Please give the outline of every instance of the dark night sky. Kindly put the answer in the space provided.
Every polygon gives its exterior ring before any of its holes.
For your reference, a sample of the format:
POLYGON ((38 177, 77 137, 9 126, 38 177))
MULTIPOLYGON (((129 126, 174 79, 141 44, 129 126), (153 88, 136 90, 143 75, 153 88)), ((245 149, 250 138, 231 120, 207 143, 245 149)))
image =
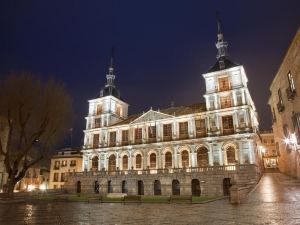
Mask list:
MULTIPOLYGON (((241 1, 236 0, 218 1, 178 1, 174 0, 158 1, 81 1, 77 0, 63 1, 1 0, 0 5, 0 77, 11 70, 18 71, 23 70, 32 72, 44 77, 52 76, 64 82, 67 89, 73 97, 74 107, 77 116, 74 125, 74 145, 82 145, 83 135, 82 131, 85 125, 84 117, 88 110, 87 100, 97 96, 105 81, 111 46, 115 47, 115 61, 116 83, 121 92, 122 97, 130 104, 129 114, 148 110, 151 106, 155 109, 169 107, 172 100, 177 106, 203 101, 204 87, 204 80, 201 75, 216 61, 216 33, 215 10, 220 11, 225 38, 229 43, 229 52, 233 61, 244 65, 249 81, 249 88, 259 113, 261 129, 270 129, 271 121, 267 102, 269 95, 269 86, 300 23, 300 0, 256 0, 241 1)), ((66 140, 65 145, 70 143, 66 140)))

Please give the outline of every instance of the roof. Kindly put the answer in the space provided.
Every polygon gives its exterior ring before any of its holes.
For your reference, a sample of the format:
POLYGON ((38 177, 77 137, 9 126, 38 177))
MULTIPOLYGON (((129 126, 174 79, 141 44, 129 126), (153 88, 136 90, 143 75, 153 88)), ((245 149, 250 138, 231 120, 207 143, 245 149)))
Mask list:
POLYGON ((115 86, 107 85, 105 87, 101 89, 100 93, 100 97, 110 96, 110 95, 115 97, 119 99, 121 99, 120 97, 120 93, 118 89, 115 86))
MULTIPOLYGON (((172 107, 160 110, 159 112, 162 113, 174 116, 181 116, 190 114, 203 112, 206 111, 206 107, 205 103, 197 103, 192 105, 184 106, 172 107)), ((144 114, 142 113, 138 113, 140 114, 134 114, 130 116, 125 120, 112 125, 113 126, 125 125, 130 123, 138 118, 144 114)))
POLYGON ((219 58, 216 62, 207 72, 214 72, 222 70, 227 69, 234 67, 239 66, 239 64, 233 62, 226 57, 223 57, 219 58), (220 61, 223 60, 224 64, 225 67, 220 67, 220 61))

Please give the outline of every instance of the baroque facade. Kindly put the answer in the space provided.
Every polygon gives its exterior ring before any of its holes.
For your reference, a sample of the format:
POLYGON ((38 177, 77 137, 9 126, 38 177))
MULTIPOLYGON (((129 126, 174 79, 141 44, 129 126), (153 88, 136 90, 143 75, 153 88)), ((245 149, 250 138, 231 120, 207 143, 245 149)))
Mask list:
POLYGON ((258 125, 256 109, 247 86, 248 80, 243 66, 232 62, 227 55, 227 43, 224 39, 220 23, 218 21, 218 37, 216 45, 218 51, 216 63, 203 76, 207 90, 204 95, 205 103, 198 103, 186 106, 175 107, 159 110, 150 109, 144 113, 128 116, 128 104, 121 98, 120 93, 114 83, 115 77, 112 57, 105 87, 101 90, 99 98, 89 100, 89 110, 86 118, 86 128, 84 132, 84 139, 82 173, 70 174, 66 186, 70 191, 81 191, 92 192, 94 187, 100 183, 100 193, 121 192, 131 194, 160 194, 164 195, 181 194, 189 195, 194 194, 217 195, 228 194, 230 185, 237 183, 244 185, 256 182, 259 176, 259 170, 261 154, 259 150, 258 125))
POLYGON ((272 127, 274 133, 276 149, 279 154, 278 163, 278 167, 280 171, 294 177, 300 178, 300 156, 299 152, 300 148, 300 98, 299 94, 300 86, 300 32, 300 28, 299 28, 289 47, 276 75, 273 80, 270 87, 271 95, 269 99, 269 103, 273 118, 273 123, 272 127))

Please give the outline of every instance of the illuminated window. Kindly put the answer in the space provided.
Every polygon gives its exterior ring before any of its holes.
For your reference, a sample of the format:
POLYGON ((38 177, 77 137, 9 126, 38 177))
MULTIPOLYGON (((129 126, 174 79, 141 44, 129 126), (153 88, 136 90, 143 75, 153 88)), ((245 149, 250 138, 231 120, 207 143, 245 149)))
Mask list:
POLYGON ((187 150, 185 150, 181 152, 182 166, 184 168, 189 167, 189 154, 187 150))
POLYGON ((165 168, 171 168, 172 166, 172 153, 171 152, 167 152, 165 155, 165 168))
POLYGON ((61 173, 61 182, 65 182, 65 173, 61 173))
POLYGON ((203 146, 204 147, 200 147, 197 151, 197 163, 198 167, 203 167, 208 166, 209 161, 208 160, 208 150, 207 148, 203 146))
POLYGON ((109 162, 108 169, 110 171, 115 171, 116 169, 116 159, 115 155, 112 155, 110 156, 108 162, 109 160, 108 164, 109 162))
POLYGON ((223 109, 224 108, 228 108, 232 106, 231 96, 227 96, 223 97, 220 97, 221 108, 223 109))
POLYGON ((219 89, 219 91, 226 91, 230 89, 230 87, 229 78, 227 77, 222 77, 218 79, 219 89))
POLYGON ((206 135, 206 130, 205 119, 199 119, 195 120, 196 136, 197 137, 202 137, 206 135))
POLYGON ((112 147, 116 145, 116 132, 115 131, 113 132, 109 132, 110 142, 110 146, 112 147))
POLYGON ((101 119, 100 118, 96 118, 95 121, 95 128, 100 128, 101 126, 101 119))
POLYGON ((116 113, 118 116, 121 116, 121 107, 119 106, 117 106, 116 113))
POLYGON ((135 131, 135 143, 141 143, 142 139, 142 128, 136 128, 135 131))
POLYGON ((93 146, 94 148, 98 148, 99 146, 99 134, 94 134, 93 137, 93 146))
POLYGON ((128 156, 126 155, 124 156, 123 157, 122 162, 122 166, 123 170, 128 170, 128 156))
POLYGON ((98 115, 100 115, 103 111, 102 105, 100 103, 98 106, 97 104, 96 113, 98 115))
POLYGON ((62 167, 66 167, 67 165, 67 161, 65 160, 63 160, 61 165, 62 167))
POLYGON ((150 168, 156 168, 156 154, 155 153, 151 153, 150 156, 150 168))
POLYGON ((54 173, 53 182, 58 182, 59 178, 59 173, 54 173))
POLYGON ((296 90, 294 81, 293 76, 290 71, 288 74, 287 73, 289 83, 289 87, 291 91, 295 91, 296 90))
POLYGON ((296 138, 297 140, 297 144, 300 145, 300 113, 294 113, 292 117, 293 124, 296 138))
POLYGON ((54 169, 59 169, 60 165, 60 161, 55 161, 54 169))
POLYGON ((70 165, 70 166, 74 167, 72 166, 76 166, 76 160, 71 160, 70 165))
POLYGON ((156 139, 156 126, 149 126, 148 129, 148 135, 149 139, 156 139))
POLYGON ((129 134, 128 130, 122 130, 122 143, 123 145, 127 145, 129 141, 128 138, 128 132, 129 134))
POLYGON ((225 135, 228 134, 232 134, 234 133, 233 118, 232 116, 224 116, 223 118, 222 116, 223 132, 225 135))
POLYGON ((141 169, 142 167, 142 157, 139 153, 137 156, 136 154, 136 167, 137 169, 141 169))
POLYGON ((179 123, 179 138, 181 139, 188 138, 188 122, 183 122, 179 123))
POLYGON ((230 164, 234 164, 236 162, 235 157, 235 150, 234 148, 230 146, 230 148, 229 146, 226 150, 227 163, 230 164))
POLYGON ((172 125, 170 124, 164 124, 163 127, 163 140, 171 140, 172 138, 172 125))

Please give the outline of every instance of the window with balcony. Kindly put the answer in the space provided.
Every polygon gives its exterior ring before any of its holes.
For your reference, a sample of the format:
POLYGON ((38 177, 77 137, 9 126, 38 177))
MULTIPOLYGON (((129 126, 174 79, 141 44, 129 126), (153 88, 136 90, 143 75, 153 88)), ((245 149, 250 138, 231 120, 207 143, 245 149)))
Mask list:
POLYGON ((289 70, 289 73, 287 74, 289 85, 289 86, 286 91, 288 100, 293 100, 296 92, 296 89, 294 79, 292 74, 289 70))
POLYGON ((279 112, 285 111, 284 110, 284 106, 282 96, 281 89, 278 89, 278 100, 279 100, 277 104, 277 108, 279 112))
POLYGON ((99 134, 94 134, 93 137, 93 148, 98 148, 99 146, 99 134))
POLYGON ((218 79, 219 91, 225 91, 230 90, 230 85, 229 78, 227 77, 222 77, 218 79))
POLYGON ((122 145, 128 145, 129 144, 129 140, 128 135, 129 134, 128 130, 122 130, 122 145))
POLYGON ((138 144, 142 143, 142 128, 136 128, 135 131, 135 143, 138 144))
POLYGON ((109 141, 110 139, 109 143, 110 147, 112 147, 116 146, 116 131, 112 131, 114 132, 109 132, 109 141))
POLYGON ((96 118, 94 121, 94 128, 100 128, 101 126, 101 119, 100 118, 96 118))
POLYGON ((199 119, 195 120, 196 136, 197 137, 205 137, 206 135, 206 128, 205 119, 199 119))
POLYGON ((223 96, 225 97, 220 97, 221 108, 224 109, 222 108, 227 108, 232 107, 232 103, 231 96, 223 96))
POLYGON ((59 173, 54 173, 53 182, 58 182, 59 178, 59 173))
POLYGON ((182 122, 180 123, 179 124, 179 137, 180 139, 184 139, 188 138, 188 122, 182 122))
POLYGON ((54 166, 54 167, 55 170, 59 169, 60 165, 60 161, 55 161, 54 166))
POLYGON ((148 129, 148 141, 151 142, 155 142, 156 140, 156 126, 149 126, 148 129))
POLYGON ((163 127, 163 139, 164 141, 168 141, 172 139, 172 124, 164 124, 163 127))
POLYGON ((223 134, 225 135, 229 135, 234 133, 233 118, 232 116, 225 116, 223 117, 222 118, 223 130, 223 134))
POLYGON ((103 108, 102 104, 98 104, 96 108, 96 115, 98 115, 102 114, 103 110, 103 108))

